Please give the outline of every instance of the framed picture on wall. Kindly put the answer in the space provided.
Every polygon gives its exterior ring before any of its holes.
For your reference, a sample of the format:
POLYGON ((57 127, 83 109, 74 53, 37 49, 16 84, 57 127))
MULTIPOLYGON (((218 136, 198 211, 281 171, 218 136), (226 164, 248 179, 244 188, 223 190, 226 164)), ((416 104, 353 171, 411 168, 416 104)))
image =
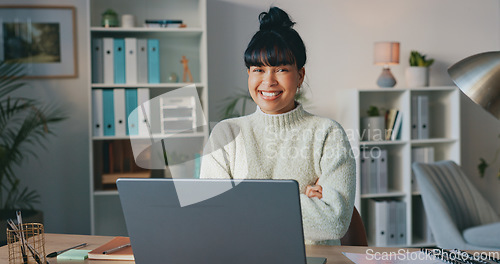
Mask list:
POLYGON ((26 78, 74 78, 78 76, 76 49, 76 30, 75 7, 71 6, 40 6, 36 5, 24 6, 20 6, 13 5, 5 6, 0 5, 0 61, 5 61, 11 63, 19 63, 23 64, 26 78))

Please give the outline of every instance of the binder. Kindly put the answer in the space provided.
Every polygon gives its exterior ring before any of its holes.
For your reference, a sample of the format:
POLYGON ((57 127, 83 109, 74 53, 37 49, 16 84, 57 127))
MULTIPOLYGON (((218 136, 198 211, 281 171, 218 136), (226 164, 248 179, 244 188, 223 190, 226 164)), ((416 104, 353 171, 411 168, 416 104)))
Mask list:
POLYGON ((99 137, 104 135, 103 132, 103 97, 102 90, 100 89, 93 89, 92 92, 92 116, 93 132, 93 136, 99 137))
POLYGON ((429 100, 428 96, 423 95, 417 97, 418 117, 418 138, 421 139, 428 139, 429 137, 429 127, 428 129, 429 121, 429 109, 428 100, 429 100))
POLYGON ((138 88, 137 90, 138 102, 138 135, 149 135, 148 122, 150 123, 150 109, 149 96, 150 98, 149 92, 150 92, 148 88, 138 88), (145 113, 145 115, 142 108, 143 107, 144 107, 145 113))
POLYGON ((380 154, 380 150, 376 148, 374 148, 370 150, 369 164, 369 181, 368 179, 369 185, 369 193, 377 193, 378 191, 378 182, 379 166, 380 158, 379 160, 380 154))
MULTIPOLYGON (((414 162, 429 163, 433 162, 435 161, 434 156, 434 147, 428 146, 430 147, 416 147, 412 148, 412 165, 414 162)), ((413 171, 412 170, 412 175, 411 182, 412 192, 417 192, 419 191, 418 184, 415 178, 413 171)))
POLYGON ((388 218, 386 222, 387 226, 388 233, 387 240, 388 238, 387 245, 391 246, 397 244, 397 222, 396 213, 397 201, 387 201, 386 204, 388 209, 387 216, 388 218))
POLYGON ((114 43, 113 38, 103 38, 104 59, 103 62, 103 80, 105 84, 110 84, 114 83, 114 43))
POLYGON ((147 39, 137 39, 137 82, 141 84, 148 83, 148 51, 147 53, 148 48, 147 39))
POLYGON ((380 156, 378 159, 378 175, 377 179, 378 185, 377 192, 380 193, 387 193, 388 191, 388 177, 387 156, 387 150, 384 149, 380 151, 380 156))
POLYGON ((407 235, 406 226, 407 228, 406 219, 406 204, 404 201, 400 201, 396 203, 396 213, 397 233, 397 240, 396 238, 397 245, 406 245, 407 243, 407 235))
POLYGON ((373 199, 368 199, 368 211, 371 221, 368 221, 369 239, 370 237, 371 242, 377 246, 388 246, 388 229, 387 231, 388 223, 388 209, 387 202, 373 199))
POLYGON ((103 73, 104 61, 103 40, 102 38, 93 38, 92 41, 92 83, 103 83, 104 81, 104 71, 103 73))
POLYGON ((419 138, 418 133, 418 107, 417 96, 412 96, 411 99, 411 139, 417 139, 419 138))
POLYGON ((126 83, 129 84, 136 84, 138 75, 137 77, 138 72, 137 67, 137 39, 135 38, 125 38, 125 54, 126 76, 126 83))
POLYGON ((103 132, 104 136, 114 136, 115 134, 114 108, 113 95, 113 89, 103 89, 102 91, 103 103, 103 121, 104 125, 103 132))
POLYGON ((127 126, 126 124, 127 131, 127 135, 138 135, 138 111, 134 111, 138 106, 138 93, 137 89, 126 89, 125 94, 125 105, 127 121, 127 126))
POLYGON ((151 83, 160 83, 159 51, 159 40, 157 39, 149 39, 147 40, 148 46, 148 82, 151 83))
POLYGON ((114 41, 114 83, 118 84, 122 84, 126 83, 126 78, 125 73, 126 75, 125 54, 125 43, 124 39, 119 38, 115 38, 114 41))
POLYGON ((126 134, 126 128, 125 101, 125 89, 121 88, 116 88, 113 92, 114 104, 115 136, 125 136, 126 134))
POLYGON ((361 193, 364 194, 368 194, 369 192, 369 181, 368 183, 369 175, 369 156, 368 154, 369 152, 365 150, 361 150, 360 153, 360 160, 361 164, 360 167, 361 187, 361 193))

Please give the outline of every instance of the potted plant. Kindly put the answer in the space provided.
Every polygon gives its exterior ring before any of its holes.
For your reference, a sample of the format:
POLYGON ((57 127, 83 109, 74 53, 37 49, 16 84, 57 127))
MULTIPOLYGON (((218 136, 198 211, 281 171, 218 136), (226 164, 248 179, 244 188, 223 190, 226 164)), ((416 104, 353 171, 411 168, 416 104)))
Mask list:
POLYGON ((50 124, 62 121, 64 118, 57 108, 44 106, 36 100, 21 96, 13 95, 13 92, 18 91, 27 85, 22 80, 23 67, 19 64, 10 64, 0 60, 0 244, 4 244, 6 239, 6 219, 15 217, 15 210, 22 210, 25 222, 40 222, 42 217, 41 212, 34 210, 34 204, 39 203, 39 196, 35 191, 21 185, 20 180, 16 174, 14 168, 22 165, 26 158, 30 156, 37 158, 37 154, 32 149, 38 146, 45 147, 45 139, 54 133, 49 128, 50 124))
POLYGON ((381 141, 385 139, 385 117, 380 115, 379 107, 371 105, 366 112, 368 116, 361 118, 361 139, 365 141, 381 141))
POLYGON ((427 59, 425 54, 423 55, 417 51, 411 51, 409 61, 410 67, 407 68, 405 74, 407 85, 409 87, 424 87, 429 85, 429 68, 433 63, 435 59, 427 59))

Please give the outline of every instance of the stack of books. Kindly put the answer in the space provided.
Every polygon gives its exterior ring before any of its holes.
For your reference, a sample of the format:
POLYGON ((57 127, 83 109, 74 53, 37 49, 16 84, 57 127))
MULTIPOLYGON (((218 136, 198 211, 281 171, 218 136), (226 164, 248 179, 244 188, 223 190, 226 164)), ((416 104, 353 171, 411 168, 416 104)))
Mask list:
POLYGON ((145 27, 152 28, 177 28, 184 27, 183 22, 182 20, 169 20, 163 19, 165 20, 145 20, 145 27))
POLYGON ((397 109, 391 109, 386 112, 386 135, 385 139, 388 140, 395 140, 400 139, 401 130, 402 124, 402 112, 397 109))

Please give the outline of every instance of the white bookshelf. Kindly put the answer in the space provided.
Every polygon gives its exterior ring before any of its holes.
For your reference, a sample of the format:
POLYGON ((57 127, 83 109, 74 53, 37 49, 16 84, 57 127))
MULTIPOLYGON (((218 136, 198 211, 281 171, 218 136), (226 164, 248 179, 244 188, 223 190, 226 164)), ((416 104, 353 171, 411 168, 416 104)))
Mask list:
MULTIPOLYGON (((406 202, 406 208, 407 243, 400 246, 427 246, 433 244, 422 240, 422 236, 416 228, 421 222, 421 198, 419 192, 412 191, 411 174, 412 147, 425 147, 430 146, 434 147, 435 160, 452 160, 460 165, 460 94, 459 89, 453 86, 439 87, 411 88, 380 88, 346 89, 341 90, 336 94, 334 108, 337 115, 333 118, 342 125, 347 133, 356 158, 357 169, 356 176, 357 182, 355 204, 363 218, 366 228, 373 219, 368 213, 368 199, 392 199, 406 202), (403 116, 400 139, 392 141, 360 141, 361 130, 360 123, 361 117, 367 116, 366 112, 371 105, 375 105, 384 112, 389 109, 395 108, 402 112, 403 116), (375 148, 387 149, 388 155, 388 185, 389 190, 387 193, 361 194, 360 158, 359 154, 361 148, 375 148), (429 99, 429 139, 411 139, 411 97, 417 95, 427 95, 429 99)), ((378 246, 371 243, 372 239, 368 231, 370 246, 378 246)))
MULTIPOLYGON (((147 38, 159 40, 160 65, 160 83, 114 84, 92 83, 89 89, 89 94, 95 89, 134 88, 149 88, 151 99, 164 93, 192 84, 182 82, 183 67, 180 61, 184 54, 189 61, 189 67, 191 71, 205 117, 208 117, 207 43, 206 0, 155 0, 133 1, 111 0, 89 0, 89 40, 106 37, 113 38, 147 38), (101 27, 101 15, 108 7, 117 12, 119 21, 122 14, 131 14, 135 16, 135 28, 105 28, 101 27), (145 19, 181 19, 187 26, 183 28, 148 28, 143 26, 145 19), (168 78, 171 73, 176 73, 179 82, 171 83, 168 78)), ((129 145, 131 139, 146 140, 150 137, 138 136, 93 136, 92 131, 93 120, 89 120, 89 124, 91 136, 89 144, 90 148, 90 209, 91 231, 92 235, 127 235, 125 224, 117 190, 114 186, 103 188, 100 183, 104 174, 102 168, 104 162, 102 158, 103 145, 109 142, 122 142, 129 145)), ((172 137, 184 147, 203 146, 208 137, 208 127, 203 127, 192 133, 166 135, 162 134, 152 134, 153 138, 158 137, 172 137)), ((153 172, 157 176, 162 176, 166 173, 159 171, 153 172)), ((92 73, 92 62, 89 66, 89 72, 92 73)), ((91 57, 90 49, 87 56, 91 57)), ((152 116, 155 110, 151 109, 152 116)), ((89 113, 90 119, 93 113, 89 113)))

